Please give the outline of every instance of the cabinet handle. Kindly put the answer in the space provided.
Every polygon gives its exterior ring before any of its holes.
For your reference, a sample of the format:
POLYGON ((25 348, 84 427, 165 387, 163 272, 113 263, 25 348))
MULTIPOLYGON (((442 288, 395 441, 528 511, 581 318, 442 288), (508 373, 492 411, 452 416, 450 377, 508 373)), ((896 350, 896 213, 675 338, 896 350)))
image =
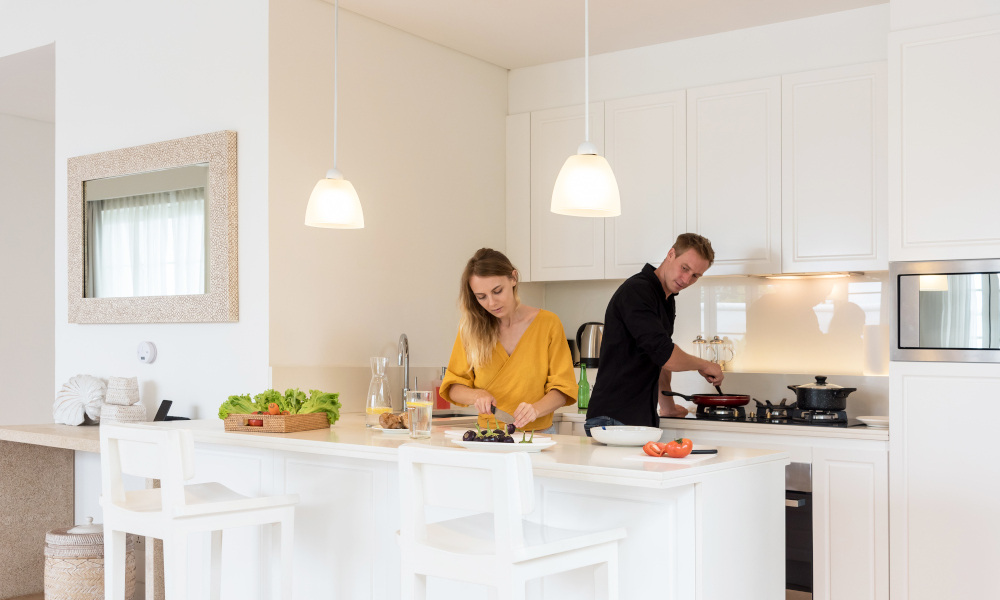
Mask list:
POLYGON ((785 506, 795 508, 804 507, 805 503, 804 499, 789 499, 785 498, 785 506))

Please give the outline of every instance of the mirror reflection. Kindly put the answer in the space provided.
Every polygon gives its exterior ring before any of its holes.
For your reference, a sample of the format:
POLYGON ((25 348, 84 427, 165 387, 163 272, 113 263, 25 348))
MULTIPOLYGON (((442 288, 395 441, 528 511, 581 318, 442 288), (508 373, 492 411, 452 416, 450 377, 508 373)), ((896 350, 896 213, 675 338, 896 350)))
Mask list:
POLYGON ((207 225, 208 163, 181 167, 84 182, 86 233, 85 297, 94 298, 185 295, 208 293, 208 230, 207 225))
POLYGON ((901 275, 901 289, 917 287, 919 296, 919 348, 952 349, 1000 349, 1000 281, 997 273, 964 273, 966 274, 901 275))

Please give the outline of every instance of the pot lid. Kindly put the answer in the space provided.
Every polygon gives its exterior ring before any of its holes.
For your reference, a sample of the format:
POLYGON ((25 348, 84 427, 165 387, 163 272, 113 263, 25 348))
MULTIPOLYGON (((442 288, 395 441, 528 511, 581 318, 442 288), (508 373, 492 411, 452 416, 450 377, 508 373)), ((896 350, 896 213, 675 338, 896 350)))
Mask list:
POLYGON ((86 517, 86 524, 75 526, 66 530, 66 533, 79 535, 103 533, 104 532, 104 528, 102 524, 93 524, 93 517, 86 517))
POLYGON ((798 389, 819 389, 830 390, 843 389, 843 386, 838 386, 840 385, 826 383, 827 376, 815 376, 816 382, 802 385, 794 386, 798 389))

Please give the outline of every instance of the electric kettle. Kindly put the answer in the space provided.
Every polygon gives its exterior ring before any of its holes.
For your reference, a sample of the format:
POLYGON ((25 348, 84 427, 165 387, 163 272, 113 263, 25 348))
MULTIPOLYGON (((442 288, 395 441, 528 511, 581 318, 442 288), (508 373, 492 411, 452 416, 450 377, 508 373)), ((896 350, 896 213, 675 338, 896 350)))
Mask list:
POLYGON ((590 322, 582 324, 577 332, 576 337, 577 346, 580 360, 580 364, 589 368, 598 368, 601 344, 603 333, 603 323, 595 322, 590 322))

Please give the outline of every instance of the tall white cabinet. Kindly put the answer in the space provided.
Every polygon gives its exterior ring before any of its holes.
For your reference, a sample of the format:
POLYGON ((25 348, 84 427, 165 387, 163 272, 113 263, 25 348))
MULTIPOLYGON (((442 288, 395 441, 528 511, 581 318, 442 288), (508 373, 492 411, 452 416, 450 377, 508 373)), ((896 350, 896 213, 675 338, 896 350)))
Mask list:
POLYGON ((609 101, 605 105, 606 149, 605 155, 615 174, 621 198, 622 216, 605 219, 605 278, 627 278, 640 271, 645 263, 660 264, 678 235, 686 231, 686 93, 681 91, 609 101))
POLYGON ((774 273, 781 272, 781 77, 760 79, 705 87, 688 90, 687 165, 687 212, 688 230, 710 238, 716 254, 712 275, 774 273))
POLYGON ((887 215, 887 106, 886 62, 879 62, 782 76, 782 273, 844 271, 888 270, 886 225, 887 215))
MULTIPOLYGON (((604 220, 600 219, 557 215, 550 211, 552 190, 560 170, 568 157, 575 154, 584 136, 584 110, 582 105, 531 113, 530 166, 531 227, 530 240, 531 280, 536 281, 599 279, 604 278, 604 220)), ((596 145, 599 153, 604 154, 604 103, 593 103, 590 108, 590 141, 596 145)))
POLYGON ((890 33, 889 37, 890 259, 896 261, 996 258, 1000 253, 1000 144, 1000 15, 890 33))

